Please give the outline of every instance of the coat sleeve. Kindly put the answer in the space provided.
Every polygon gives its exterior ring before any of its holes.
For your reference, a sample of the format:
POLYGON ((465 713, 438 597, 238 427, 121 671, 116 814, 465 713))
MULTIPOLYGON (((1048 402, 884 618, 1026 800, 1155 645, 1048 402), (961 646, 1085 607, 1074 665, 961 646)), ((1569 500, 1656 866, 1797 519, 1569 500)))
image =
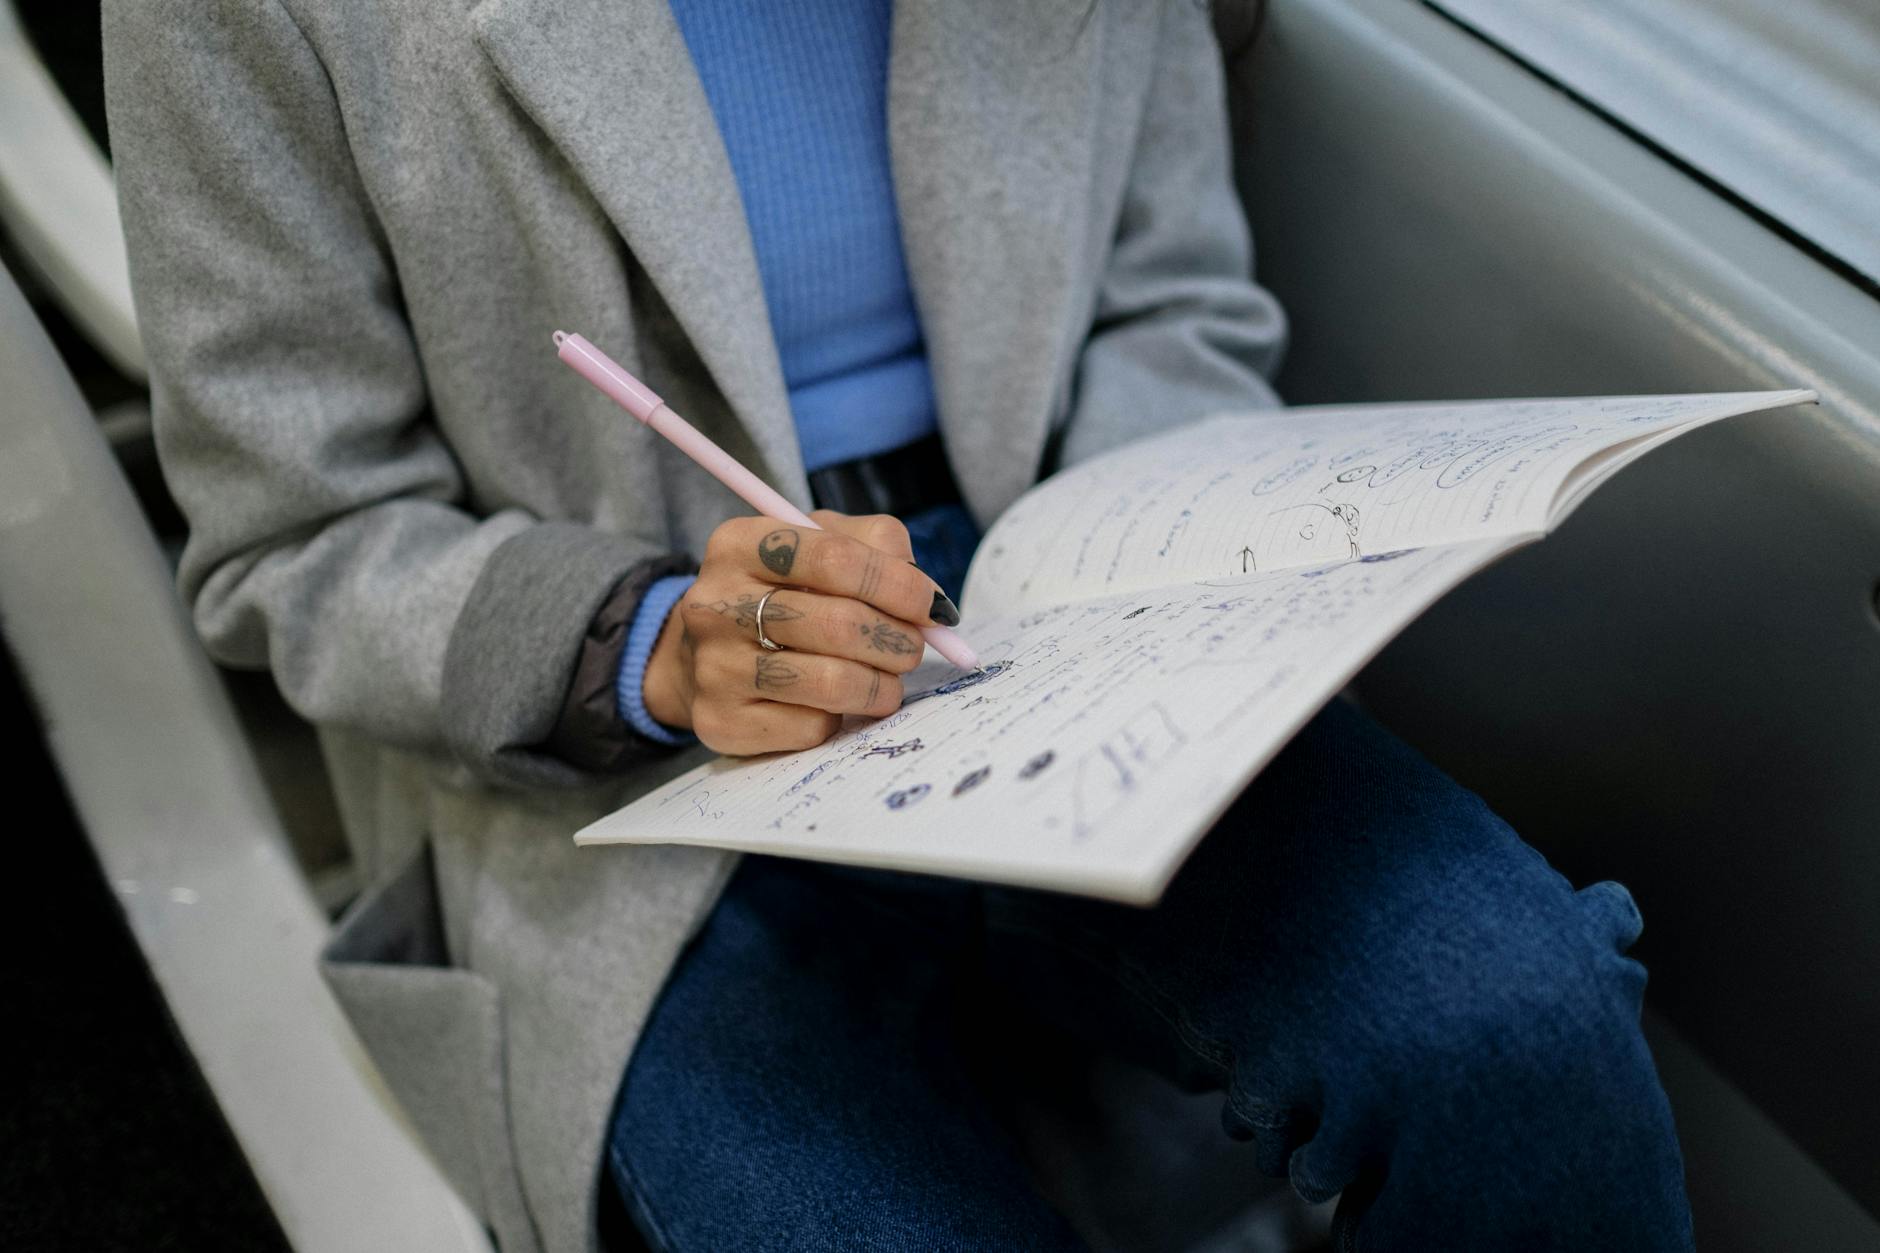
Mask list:
POLYGON ((1222 64, 1205 5, 1189 0, 1165 2, 1155 68, 1143 112, 1107 264, 1099 281, 1093 324, 1074 374, 1070 409, 1060 436, 1055 465, 1071 464, 1120 444, 1223 410, 1272 407, 1280 403, 1269 384, 1285 347, 1287 327, 1279 302, 1253 281, 1251 236, 1233 184, 1222 64))
POLYGON ((139 323, 149 356, 155 429, 164 475, 190 526, 178 582, 210 653, 228 665, 271 669, 290 704, 311 721, 348 726, 393 744, 454 753, 482 777, 531 785, 586 782, 589 775, 549 748, 590 622, 619 587, 643 587, 669 558, 620 536, 507 508, 481 517, 465 509, 462 473, 428 414, 425 381, 385 240, 353 166, 335 93, 318 58, 278 0, 108 0, 103 8, 108 114, 139 323))

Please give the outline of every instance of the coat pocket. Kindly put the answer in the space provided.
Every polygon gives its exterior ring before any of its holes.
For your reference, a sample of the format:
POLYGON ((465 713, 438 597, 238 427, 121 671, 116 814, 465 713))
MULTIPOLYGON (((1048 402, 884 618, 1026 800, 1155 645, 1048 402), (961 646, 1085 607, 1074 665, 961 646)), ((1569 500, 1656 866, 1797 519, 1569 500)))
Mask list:
POLYGON ((473 972, 449 966, 428 845, 346 912, 321 955, 323 975, 388 1086, 451 1183, 494 1230, 504 1251, 534 1249, 536 1240, 524 1205, 508 1122, 500 993, 494 983, 473 972))

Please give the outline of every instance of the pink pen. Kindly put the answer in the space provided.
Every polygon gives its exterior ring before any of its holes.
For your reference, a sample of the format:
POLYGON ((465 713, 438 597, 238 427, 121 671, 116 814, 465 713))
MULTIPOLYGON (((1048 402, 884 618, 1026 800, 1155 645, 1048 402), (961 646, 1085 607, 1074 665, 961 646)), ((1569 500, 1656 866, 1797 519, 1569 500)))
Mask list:
MULTIPOLYGON (((661 398, 582 336, 557 330, 552 337, 561 360, 645 425, 662 435, 763 516, 815 531, 822 528, 669 407, 661 398)), ((922 629, 926 641, 953 664, 964 669, 981 669, 977 654, 955 631, 936 625, 922 629)))

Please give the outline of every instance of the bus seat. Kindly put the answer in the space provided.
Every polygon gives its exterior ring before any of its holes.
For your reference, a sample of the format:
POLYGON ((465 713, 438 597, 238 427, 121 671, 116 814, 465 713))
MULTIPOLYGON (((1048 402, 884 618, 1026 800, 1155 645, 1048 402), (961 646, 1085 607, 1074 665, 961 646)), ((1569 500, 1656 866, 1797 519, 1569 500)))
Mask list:
POLYGON ((317 973, 315 958, 329 927, 297 866, 229 702, 172 589, 168 569, 95 420, 10 276, 0 276, 0 508, 0 626, 45 722, 48 741, 82 823, 177 1024, 291 1243, 301 1250, 405 1249, 420 1253, 488 1253, 490 1240, 412 1137, 317 973))
POLYGON ((126 376, 142 379, 146 366, 134 316, 126 255, 113 180, 106 161, 43 66, 20 23, 11 0, 0 0, 0 220, 26 259, 95 346, 126 376))
MULTIPOLYGON (((1880 1029, 1872 972, 1880 968, 1880 700, 1880 295, 1847 267, 1805 247, 1431 6, 1401 0, 1273 0, 1259 39, 1231 68, 1238 174, 1254 227, 1260 273, 1292 315, 1295 339, 1279 388, 1291 403, 1425 398, 1817 388, 1822 404, 1724 423, 1680 441, 1617 477, 1556 535, 1480 576, 1441 602, 1362 675, 1356 690, 1373 711, 1479 792, 1573 879, 1617 877, 1633 888, 1648 923, 1640 951, 1652 972, 1650 1001, 1690 1048, 1759 1107, 1866 1216, 1837 1240, 1789 1240, 1761 1247, 1875 1247, 1880 1228, 1880 1068, 1862 1062, 1880 1029)), ((1747 1248, 1742 1227, 1698 1213, 1704 1248, 1747 1248)), ((1775 1193, 1733 1198, 1735 1209, 1780 1211, 1794 1198, 1775 1193)))

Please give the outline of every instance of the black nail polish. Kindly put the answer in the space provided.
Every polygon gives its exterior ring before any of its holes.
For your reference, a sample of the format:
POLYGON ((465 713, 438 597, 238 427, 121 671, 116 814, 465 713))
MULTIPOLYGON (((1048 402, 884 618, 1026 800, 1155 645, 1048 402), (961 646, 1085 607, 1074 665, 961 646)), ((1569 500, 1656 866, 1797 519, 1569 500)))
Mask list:
POLYGON ((930 611, 930 617, 935 622, 948 627, 955 626, 960 622, 959 610, 951 599, 942 591, 936 589, 930 611))

